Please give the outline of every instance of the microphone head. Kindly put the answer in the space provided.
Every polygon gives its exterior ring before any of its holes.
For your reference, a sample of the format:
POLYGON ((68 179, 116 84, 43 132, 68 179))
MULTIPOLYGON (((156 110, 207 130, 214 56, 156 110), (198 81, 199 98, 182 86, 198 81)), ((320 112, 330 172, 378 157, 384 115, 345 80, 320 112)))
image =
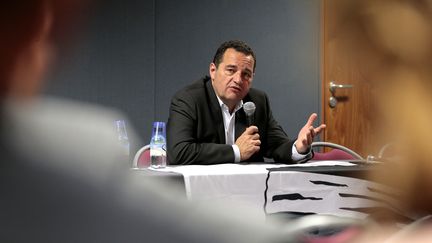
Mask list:
POLYGON ((247 116, 250 116, 254 114, 256 107, 254 103, 252 102, 247 102, 243 104, 243 108, 247 116))

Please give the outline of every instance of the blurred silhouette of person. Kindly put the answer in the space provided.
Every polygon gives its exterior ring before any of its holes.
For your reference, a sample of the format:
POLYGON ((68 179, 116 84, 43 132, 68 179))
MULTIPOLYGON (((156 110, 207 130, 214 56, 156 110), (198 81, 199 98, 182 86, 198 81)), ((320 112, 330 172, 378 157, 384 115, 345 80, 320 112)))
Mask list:
POLYGON ((432 213, 432 154, 431 131, 432 117, 432 2, 427 0, 406 1, 408 0, 361 1, 333 1, 334 5, 338 7, 334 13, 338 14, 339 24, 339 33, 345 34, 331 37, 343 43, 355 54, 351 59, 363 67, 362 75, 371 81, 376 102, 376 125, 379 129, 382 141, 392 142, 393 151, 387 156, 399 158, 382 164, 383 168, 372 173, 370 178, 400 190, 399 201, 402 212, 386 215, 385 221, 380 221, 381 228, 376 227, 367 232, 357 242, 431 242, 432 238, 430 232, 432 225, 428 219, 424 221, 416 227, 397 227, 400 219, 400 213, 404 212, 414 220, 421 218, 432 213))
POLYGON ((0 153, 2 157, 0 164, 0 242, 214 242, 280 242, 281 238, 277 227, 259 221, 249 212, 227 210, 222 207, 209 209, 189 204, 168 187, 159 187, 135 173, 118 166, 118 155, 123 153, 117 143, 112 121, 119 117, 118 113, 101 107, 78 104, 57 99, 47 99, 37 96, 46 72, 54 45, 68 36, 66 16, 74 19, 73 11, 87 5, 80 1, 29 0, 24 2, 18 1, 5 1, 0 4, 0 50, 0 153))

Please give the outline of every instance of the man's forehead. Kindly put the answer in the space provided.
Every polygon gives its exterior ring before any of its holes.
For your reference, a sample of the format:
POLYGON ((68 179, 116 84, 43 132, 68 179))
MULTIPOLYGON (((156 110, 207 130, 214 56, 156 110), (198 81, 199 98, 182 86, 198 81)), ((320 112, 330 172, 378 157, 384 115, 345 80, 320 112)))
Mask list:
POLYGON ((253 67, 254 61, 254 59, 252 55, 247 55, 241 52, 239 52, 234 49, 230 48, 231 49, 227 49, 223 56, 222 62, 226 64, 227 65, 236 65, 238 61, 239 62, 250 66, 253 67))

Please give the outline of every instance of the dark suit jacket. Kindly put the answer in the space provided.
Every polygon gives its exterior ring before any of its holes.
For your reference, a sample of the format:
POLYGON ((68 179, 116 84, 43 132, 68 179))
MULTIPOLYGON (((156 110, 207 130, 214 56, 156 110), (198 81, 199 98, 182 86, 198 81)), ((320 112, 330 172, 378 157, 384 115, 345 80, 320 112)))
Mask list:
MULTIPOLYGON (((171 102, 169 118, 167 128, 168 159, 170 164, 207 164, 230 163, 234 162, 234 153, 231 145, 225 144, 225 137, 223 119, 220 106, 213 88, 209 77, 205 77, 188 86, 176 93, 171 102)), ((254 116, 254 125, 258 126, 261 143, 260 150, 247 161, 252 162, 257 162, 264 161, 264 157, 271 158, 278 162, 293 163, 291 156, 292 154, 292 147, 294 140, 289 140, 286 134, 273 117, 268 98, 264 92, 251 88, 248 94, 243 100, 243 102, 251 101, 255 103, 256 109, 254 116)), ((246 130, 246 116, 244 110, 241 109, 236 112, 235 127, 235 140, 246 130)))

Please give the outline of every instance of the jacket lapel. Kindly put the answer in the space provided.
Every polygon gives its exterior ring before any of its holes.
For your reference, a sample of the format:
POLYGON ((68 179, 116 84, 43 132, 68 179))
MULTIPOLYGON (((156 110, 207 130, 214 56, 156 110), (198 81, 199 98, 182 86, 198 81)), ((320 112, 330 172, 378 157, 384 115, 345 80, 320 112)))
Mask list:
POLYGON ((247 127, 246 126, 246 115, 242 107, 241 109, 236 112, 235 127, 235 140, 245 131, 247 127))
POLYGON ((217 99, 215 92, 211 83, 212 82, 210 78, 208 77, 207 76, 208 79, 206 83, 206 87, 207 95, 209 99, 211 112, 215 120, 214 119, 214 124, 217 124, 216 128, 218 133, 220 142, 221 144, 225 144, 226 143, 225 138, 224 125, 221 108, 217 99))

